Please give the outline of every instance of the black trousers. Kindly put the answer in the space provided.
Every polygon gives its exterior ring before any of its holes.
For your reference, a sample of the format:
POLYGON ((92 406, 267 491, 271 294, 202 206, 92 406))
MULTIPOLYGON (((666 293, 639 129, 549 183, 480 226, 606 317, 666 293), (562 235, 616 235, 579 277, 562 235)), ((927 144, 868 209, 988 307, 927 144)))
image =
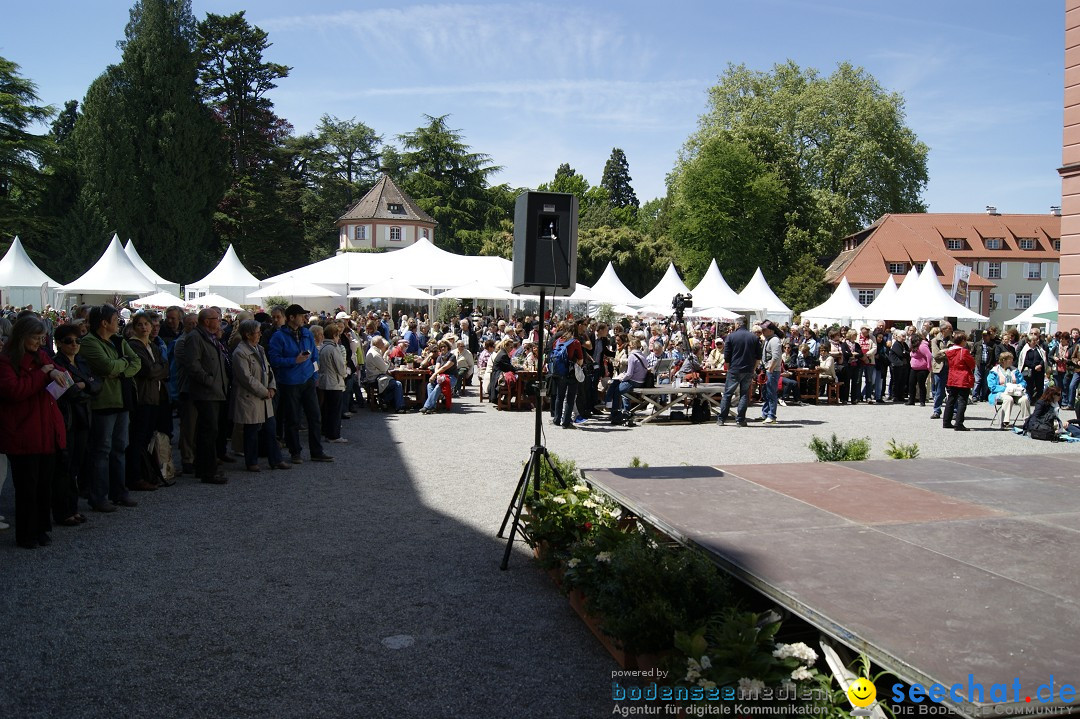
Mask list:
POLYGON ((21 455, 9 454, 8 459, 11 467, 15 496, 16 517, 15 515, 16 542, 20 545, 37 546, 40 535, 51 530, 52 526, 50 519, 51 507, 51 489, 55 467, 55 454, 29 454, 21 455))
POLYGON ((908 393, 907 404, 914 404, 916 401, 916 395, 918 395, 918 400, 921 404, 925 404, 926 400, 926 381, 929 374, 929 370, 909 370, 908 393))
POLYGON ((894 401, 906 401, 908 396, 910 367, 906 365, 901 366, 891 366, 891 395, 894 401))
POLYGON ((217 443, 219 432, 219 419, 225 402, 214 400, 195 400, 194 403, 198 417, 195 434, 195 474, 200 479, 212 479, 217 473, 217 443))
POLYGON ((338 439, 341 435, 341 425, 342 421, 341 410, 344 393, 342 390, 324 390, 321 411, 321 415, 323 435, 328 439, 338 439))
POLYGON ((148 451, 148 447, 156 427, 160 408, 156 405, 138 404, 133 411, 129 428, 129 442, 126 452, 126 482, 128 489, 132 489, 141 481, 149 481, 144 469, 143 460, 143 454, 148 451))
POLYGON ((89 433, 89 426, 80 428, 74 427, 67 429, 67 448, 57 453, 56 457, 51 495, 53 521, 59 522, 78 513, 78 501, 79 497, 78 478, 84 466, 89 433))
POLYGON ((944 427, 955 426, 963 426, 969 397, 971 392, 971 388, 947 387, 947 398, 944 406, 944 410, 942 419, 944 427), (955 412, 955 424, 953 423, 954 417, 955 412))

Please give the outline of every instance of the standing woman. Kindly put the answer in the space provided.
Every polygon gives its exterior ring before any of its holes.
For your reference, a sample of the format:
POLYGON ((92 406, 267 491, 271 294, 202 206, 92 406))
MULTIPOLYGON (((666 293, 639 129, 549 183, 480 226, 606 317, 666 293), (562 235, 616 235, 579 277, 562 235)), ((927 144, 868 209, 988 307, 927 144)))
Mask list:
POLYGON ((926 381, 932 367, 932 356, 928 344, 919 333, 914 333, 911 337, 911 345, 909 358, 910 368, 908 386, 907 405, 912 406, 916 403, 916 394, 918 394, 918 400, 921 406, 925 407, 926 399, 926 381))
POLYGON ((1017 359, 1017 366, 1026 381, 1029 398, 1034 403, 1043 395, 1044 381, 1046 373, 1047 361, 1046 351, 1041 346, 1038 335, 1032 332, 1020 350, 1017 359))
POLYGON ((129 441, 126 453, 126 479, 129 490, 152 491, 158 487, 145 472, 143 462, 145 453, 149 452, 149 447, 157 423, 162 401, 166 396, 165 385, 169 375, 169 369, 157 343, 151 340, 152 323, 148 314, 137 311, 130 323, 129 344, 139 358, 141 366, 134 378, 136 393, 136 401, 132 412, 129 441))
POLYGON ((291 469, 292 465, 283 461, 276 437, 276 425, 273 406, 273 399, 276 393, 276 382, 270 369, 265 352, 261 345, 261 325, 254 320, 244 320, 239 325, 237 331, 241 339, 232 354, 232 362, 235 394, 231 418, 235 425, 243 425, 243 449, 247 471, 259 472, 258 460, 260 440, 265 446, 271 469, 291 469))
MULTIPOLYGON (((1067 389, 1066 380, 1069 371, 1068 362, 1072 352, 1072 342, 1069 333, 1065 332, 1059 332, 1057 339, 1056 346, 1053 352, 1054 366, 1054 376, 1056 385, 1064 397, 1067 389)), ((1071 398, 1066 397, 1062 402, 1068 406, 1071 406, 1071 398)))
POLYGON ((91 401, 101 390, 102 382, 93 376, 85 359, 80 355, 79 328, 67 323, 56 328, 54 338, 59 350, 55 356, 57 368, 67 372, 72 378, 74 385, 58 398, 58 403, 64 422, 66 434, 66 450, 58 455, 55 477, 52 490, 53 522, 66 526, 72 526, 87 521, 78 511, 79 492, 89 490, 85 457, 91 424, 91 401))
POLYGON ((324 339, 319 352, 319 371, 318 388, 323 391, 322 414, 322 426, 323 434, 331 443, 348 443, 347 439, 341 437, 342 403, 345 387, 346 366, 344 357, 337 341, 340 331, 340 326, 331 321, 323 330, 324 339))
POLYGON ((13 325, 11 335, 0 353, 0 451, 7 455, 11 470, 15 493, 16 513, 16 544, 29 549, 50 544, 51 487, 55 468, 56 453, 66 447, 63 420, 55 399, 45 388, 52 382, 65 377, 54 365, 42 349, 46 330, 44 323, 34 315, 28 315, 17 320, 13 325))
POLYGON ((966 338, 964 332, 956 331, 951 336, 952 344, 946 352, 948 360, 948 373, 946 381, 946 388, 948 395, 942 419, 944 428, 959 431, 969 431, 964 424, 966 408, 974 383, 975 360, 965 346, 966 338), (955 410, 955 423, 953 422, 955 410))

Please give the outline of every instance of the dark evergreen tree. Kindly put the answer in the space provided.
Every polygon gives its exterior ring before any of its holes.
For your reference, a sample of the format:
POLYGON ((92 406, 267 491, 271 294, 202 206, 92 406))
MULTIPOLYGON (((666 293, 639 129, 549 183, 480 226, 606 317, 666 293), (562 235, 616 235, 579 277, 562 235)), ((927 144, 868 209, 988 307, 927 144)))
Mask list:
POLYGON ((629 172, 628 162, 622 149, 614 147, 605 165, 600 185, 607 191, 611 208, 637 208, 640 204, 631 185, 632 179, 629 172))
POLYGON ((38 167, 53 149, 50 137, 31 133, 30 129, 35 123, 48 119, 55 111, 51 107, 38 105, 37 88, 33 82, 19 75, 19 65, 0 56, 0 237, 7 239, 16 234, 26 234, 41 227, 40 219, 35 210, 44 189, 38 167))

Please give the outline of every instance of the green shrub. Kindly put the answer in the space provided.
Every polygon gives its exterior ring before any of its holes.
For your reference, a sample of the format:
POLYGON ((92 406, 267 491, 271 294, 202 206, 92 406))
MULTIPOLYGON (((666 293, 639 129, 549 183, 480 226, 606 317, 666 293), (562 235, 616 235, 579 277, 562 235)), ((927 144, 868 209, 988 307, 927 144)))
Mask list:
POLYGON ((894 459, 913 459, 919 457, 919 448, 917 443, 907 444, 897 444, 894 439, 890 439, 887 449, 885 451, 886 455, 894 459))
POLYGON ((829 443, 814 434, 808 446, 815 454, 818 462, 847 461, 867 460, 870 450, 870 442, 868 438, 859 438, 841 441, 834 432, 829 443))
POLYGON ((629 465, 629 467, 634 468, 646 468, 650 465, 641 461, 640 457, 636 456, 633 456, 629 465))
POLYGON ((288 307, 292 303, 290 299, 282 296, 270 296, 262 299, 263 307, 268 308, 276 306, 288 307))

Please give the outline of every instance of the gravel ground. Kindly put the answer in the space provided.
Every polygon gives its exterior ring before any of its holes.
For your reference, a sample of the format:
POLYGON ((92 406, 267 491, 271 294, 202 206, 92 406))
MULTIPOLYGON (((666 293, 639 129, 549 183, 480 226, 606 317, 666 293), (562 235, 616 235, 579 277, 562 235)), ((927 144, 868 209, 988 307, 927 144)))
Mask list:
MULTIPOLYGON (((14 547, 13 531, 0 534, 0 609, 4 630, 0 655, 0 713, 15 717, 479 717, 566 718, 610 716, 610 680, 615 665, 548 580, 532 563, 526 546, 518 546, 507 572, 498 571, 503 543, 494 536, 532 442, 532 414, 499 412, 476 403, 475 392, 447 416, 359 414, 343 425, 349 445, 329 445, 338 461, 324 466, 307 462, 289 472, 233 473, 227 486, 200 485, 187 476, 173 487, 139 495, 140 507, 98 516, 80 528, 55 528, 53 546, 28 552, 14 547)), ((869 436, 873 458, 881 458, 888 438, 918 443, 923 457, 1044 452, 1050 445, 987 428, 991 411, 984 405, 973 407, 965 435, 945 430, 921 407, 859 405, 854 407, 781 407, 777 426, 645 425, 630 429, 591 422, 571 431, 544 424, 549 449, 586 466, 626 466, 634 455, 651 465, 810 461, 810 435, 869 436)), ((0 513, 13 516, 10 484, 0 496, 0 513)))

